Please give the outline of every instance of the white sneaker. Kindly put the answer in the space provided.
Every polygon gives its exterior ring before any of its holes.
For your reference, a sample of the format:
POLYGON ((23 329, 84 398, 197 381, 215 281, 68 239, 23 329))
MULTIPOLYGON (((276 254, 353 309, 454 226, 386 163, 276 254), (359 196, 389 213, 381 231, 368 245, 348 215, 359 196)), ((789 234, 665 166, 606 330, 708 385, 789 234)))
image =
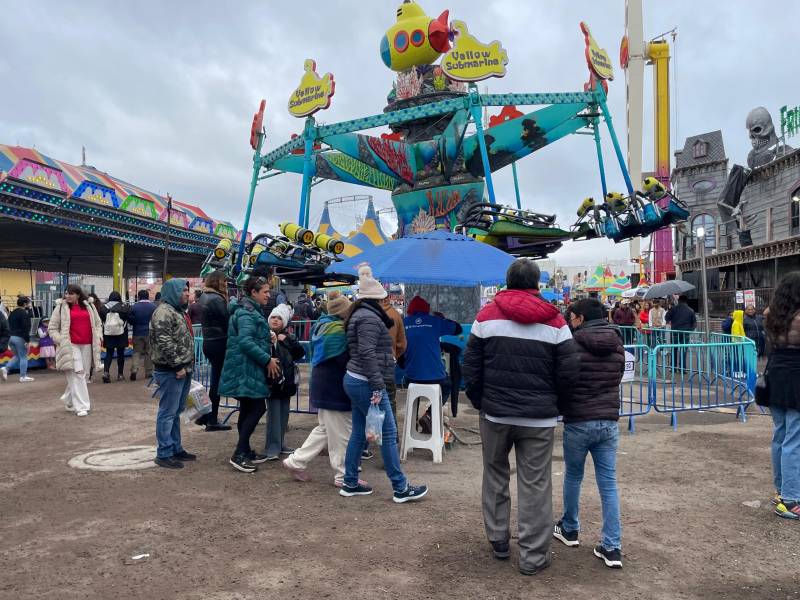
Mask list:
POLYGON ((75 410, 73 405, 71 404, 65 404, 64 407, 66 411, 70 412, 74 412, 75 410))
POLYGON ((24 377, 20 377, 19 381, 22 382, 30 382, 34 381, 34 378, 26 376, 24 377))
POLYGON ((8 375, 8 373, 7 368, 3 367, 1 368, 0 369, 0 377, 3 381, 7 381, 8 375))
POLYGON ((88 411, 82 410, 83 411, 79 411, 75 414, 79 417, 83 417, 88 416, 88 411))

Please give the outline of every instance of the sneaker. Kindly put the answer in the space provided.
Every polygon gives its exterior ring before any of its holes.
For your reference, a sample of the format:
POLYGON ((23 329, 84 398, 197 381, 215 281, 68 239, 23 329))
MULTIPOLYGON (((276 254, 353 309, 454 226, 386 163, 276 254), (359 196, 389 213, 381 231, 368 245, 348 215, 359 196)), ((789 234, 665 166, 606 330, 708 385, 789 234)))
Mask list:
POLYGON ((781 503, 782 503, 782 500, 779 492, 776 492, 771 500, 771 505, 776 506, 781 503))
POLYGON ((155 464, 161 467, 171 469, 179 469, 183 468, 183 463, 179 460, 174 457, 161 458, 157 457, 154 460, 155 464))
POLYGON ((298 481, 303 482, 307 482, 311 480, 311 476, 308 474, 307 470, 303 469, 296 468, 287 463, 288 458, 287 460, 282 461, 282 464, 291 475, 298 481))
POLYGON ((266 455, 266 461, 274 461, 279 460, 279 455, 266 455))
POLYGON ((510 546, 508 541, 495 541, 491 543, 494 558, 501 560, 507 560, 510 556, 510 546))
POLYGON ((181 461, 194 461, 197 459, 197 455, 188 452, 184 450, 179 453, 175 454, 173 457, 181 461))
POLYGON ((261 464, 270 459, 264 454, 259 454, 251 450, 251 452, 248 459, 250 463, 255 464, 261 464))
POLYGON ((567 546, 572 547, 579 546, 579 531, 568 531, 563 528, 561 519, 557 523, 554 527, 553 536, 567 546))
POLYGON ((71 404, 65 404, 64 407, 67 412, 74 412, 74 406, 71 404))
POLYGON ((428 490, 427 486, 415 486, 408 484, 403 492, 394 492, 393 497, 393 501, 396 503, 402 503, 419 500, 427 494, 428 490))
POLYGON ((221 431, 227 431, 232 429, 232 426, 216 423, 212 424, 206 424, 205 429, 206 432, 221 431))
POLYGON ((130 372, 130 378, 129 376, 130 381, 136 381, 137 377, 137 373, 136 372, 132 372, 131 374, 130 372))
POLYGON ((0 377, 3 381, 7 381, 8 376, 8 372, 7 368, 3 367, 0 367, 0 377))
POLYGON ((19 378, 19 381, 23 383, 27 382, 31 382, 34 381, 34 378, 28 376, 24 376, 19 378))
POLYGON ((607 567, 612 568, 622 568, 622 555, 620 549, 607 550, 603 546, 598 544, 594 548, 593 552, 595 556, 603 560, 607 567))
MULTIPOLYGON (((334 486, 337 488, 342 488, 344 484, 343 483, 343 482, 338 481, 334 481, 334 486)), ((368 483, 364 480, 359 479, 358 481, 358 485, 361 486, 368 486, 368 483)))
POLYGON ((243 455, 239 454, 236 454, 231 457, 229 461, 232 466, 236 469, 242 472, 249 473, 254 473, 257 469, 257 467, 249 461, 249 459, 243 455))
POLYGON ((374 454, 371 450, 367 449, 362 452, 362 460, 368 460, 373 458, 374 454))
POLYGON ((84 417, 88 416, 88 411, 84 410, 80 410, 82 411, 79 411, 75 414, 79 417, 84 417))
POLYGON ((280 454, 288 455, 292 454, 295 450, 295 448, 285 447, 281 449, 280 454))
POLYGON ((372 488, 367 485, 363 485, 359 482, 358 486, 351 487, 343 484, 339 491, 339 495, 347 497, 369 495, 373 492, 372 488))
POLYGON ((122 374, 118 374, 117 381, 124 381, 124 375, 122 374))
POLYGON ((775 506, 774 513, 781 517, 792 520, 800 520, 800 502, 793 502, 782 500, 775 506))
POLYGON ((102 380, 104 384, 106 384, 110 383, 110 374, 108 373, 104 373, 102 377, 102 380))

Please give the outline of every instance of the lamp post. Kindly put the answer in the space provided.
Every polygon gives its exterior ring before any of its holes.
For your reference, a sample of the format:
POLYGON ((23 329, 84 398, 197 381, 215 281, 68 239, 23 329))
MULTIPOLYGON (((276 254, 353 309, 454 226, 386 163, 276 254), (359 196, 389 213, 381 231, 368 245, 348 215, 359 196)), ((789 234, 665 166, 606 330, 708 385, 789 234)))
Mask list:
POLYGON ((697 247, 701 268, 701 295, 703 314, 704 325, 707 337, 710 332, 708 298, 706 261, 705 248, 705 228, 701 226, 696 229, 697 243, 697 247))

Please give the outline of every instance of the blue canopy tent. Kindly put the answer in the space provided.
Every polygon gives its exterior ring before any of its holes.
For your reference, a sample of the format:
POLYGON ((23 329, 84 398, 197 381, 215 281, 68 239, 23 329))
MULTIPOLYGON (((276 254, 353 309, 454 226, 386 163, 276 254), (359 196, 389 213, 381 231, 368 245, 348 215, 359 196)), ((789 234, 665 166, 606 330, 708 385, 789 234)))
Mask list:
POLYGON ((355 256, 331 265, 326 272, 355 275, 361 263, 367 263, 371 266, 374 276, 385 283, 427 284, 459 287, 490 286, 504 283, 506 270, 515 259, 509 254, 464 235, 443 231, 432 231, 406 237, 371 248, 355 256))

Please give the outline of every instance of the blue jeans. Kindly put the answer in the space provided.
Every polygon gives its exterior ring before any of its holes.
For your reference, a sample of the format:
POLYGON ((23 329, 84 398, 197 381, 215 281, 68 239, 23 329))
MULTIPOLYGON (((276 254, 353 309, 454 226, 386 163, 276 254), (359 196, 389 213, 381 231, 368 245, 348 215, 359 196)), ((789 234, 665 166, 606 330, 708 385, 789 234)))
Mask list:
POLYGON ((621 531, 619 497, 616 478, 616 454, 619 438, 618 422, 609 420, 595 420, 564 425, 563 444, 565 467, 565 474, 563 494, 564 512, 562 519, 563 529, 567 531, 580 531, 579 514, 580 491, 587 453, 591 453, 595 468, 595 475, 601 499, 603 518, 601 545, 608 550, 621 548, 621 531))
POLYGON ((184 451, 181 444, 180 423, 180 414, 184 410, 191 383, 191 374, 187 374, 183 379, 178 379, 174 372, 160 371, 156 370, 153 375, 157 388, 156 393, 159 397, 159 404, 156 423, 157 457, 162 459, 171 457, 184 451))
POLYGON ((772 441, 772 463, 775 488, 784 500, 791 501, 800 501, 800 410, 782 408, 771 405, 770 410, 774 424, 774 429, 772 441))
POLYGON ((15 356, 7 363, 6 368, 10 372, 14 369, 18 368, 19 370, 20 377, 27 377, 28 357, 27 345, 23 338, 16 336, 11 336, 9 340, 9 347, 15 356))
MULTIPOLYGON (((351 401, 352 407, 352 432, 348 443, 345 460, 345 471, 344 483, 349 487, 354 487, 358 485, 358 469, 360 465, 362 452, 365 447, 366 440, 365 429, 366 415, 371 403, 372 392, 367 381, 360 380, 346 374, 344 378, 344 389, 351 401)), ((394 492, 403 492, 407 486, 407 480, 401 468, 397 443, 397 430, 388 395, 384 389, 379 408, 386 413, 383 423, 381 453, 384 465, 384 469, 391 482, 394 492)))

